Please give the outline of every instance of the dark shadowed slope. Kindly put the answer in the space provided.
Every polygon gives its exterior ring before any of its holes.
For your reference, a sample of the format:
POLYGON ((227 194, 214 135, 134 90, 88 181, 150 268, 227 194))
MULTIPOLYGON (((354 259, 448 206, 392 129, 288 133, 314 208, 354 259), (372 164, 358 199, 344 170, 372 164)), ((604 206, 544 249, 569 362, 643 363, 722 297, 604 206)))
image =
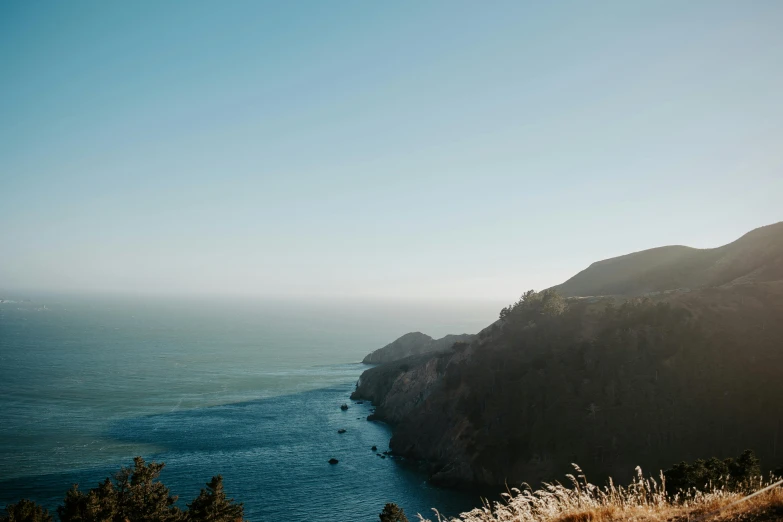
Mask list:
POLYGON ((737 283, 773 281, 783 279, 783 221, 751 231, 732 243, 713 249, 696 249, 684 246, 664 246, 596 262, 564 283, 554 287, 561 295, 569 296, 621 295, 634 296, 680 288, 696 288, 708 286, 720 286, 737 283))
POLYGON ((584 466, 590 476, 621 478, 637 465, 653 473, 677 461, 738 453, 751 447, 771 469, 783 465, 783 412, 779 405, 783 392, 783 322, 783 273, 781 269, 783 225, 779 224, 753 231, 727 246, 703 251, 677 247, 652 250, 596 264, 587 270, 604 279, 589 289, 587 277, 571 279, 582 284, 586 294, 654 293, 649 297, 618 297, 598 299, 564 299, 553 292, 531 293, 469 343, 446 352, 414 357, 363 372, 353 398, 370 399, 377 408, 375 416, 395 426, 390 446, 395 453, 429 463, 433 481, 453 485, 503 485, 554 479, 569 471, 571 461, 584 466), (662 291, 688 285, 691 291, 669 292, 662 291), (618 270, 605 269, 614 262, 618 270))

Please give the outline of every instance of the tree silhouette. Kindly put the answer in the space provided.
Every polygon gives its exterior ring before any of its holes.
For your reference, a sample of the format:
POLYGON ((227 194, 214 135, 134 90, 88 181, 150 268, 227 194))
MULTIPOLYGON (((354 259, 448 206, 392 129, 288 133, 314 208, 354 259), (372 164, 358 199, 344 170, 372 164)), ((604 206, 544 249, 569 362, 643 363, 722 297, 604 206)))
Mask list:
POLYGON ((394 503, 387 503, 379 516, 381 522, 409 522, 407 518, 404 513, 404 510, 394 503))
POLYGON ((53 518, 48 511, 30 500, 24 499, 15 504, 9 504, 6 508, 6 515, 0 518, 0 522, 52 522, 53 518))
POLYGON ((207 489, 201 489, 199 496, 190 504, 188 504, 187 519, 193 521, 216 522, 233 522, 242 520, 244 513, 242 504, 236 504, 233 499, 227 497, 223 487, 223 479, 221 474, 213 477, 207 485, 207 489))
POLYGON ((752 450, 746 450, 736 459, 728 458, 723 460, 713 457, 708 460, 698 459, 691 464, 682 461, 664 472, 666 483, 666 488, 669 493, 686 492, 694 489, 703 491, 713 488, 722 488, 732 491, 743 491, 753 485, 749 484, 753 478, 759 477, 761 473, 758 459, 752 450))
POLYGON ((93 522, 110 520, 120 522, 177 522, 183 520, 183 514, 174 504, 178 498, 172 495, 166 486, 157 480, 165 464, 152 462, 147 465, 142 457, 135 457, 133 468, 123 467, 114 475, 114 483, 108 478, 86 494, 80 491, 76 485, 67 493, 63 505, 56 510, 62 522, 93 522))
MULTIPOLYGON (((187 510, 183 511, 175 505, 177 497, 170 494, 169 488, 158 480, 165 463, 146 463, 142 457, 135 457, 133 467, 123 467, 111 478, 107 478, 96 487, 85 493, 75 483, 67 493, 62 504, 57 509, 57 516, 63 522, 242 522, 244 513, 243 505, 225 494, 222 475, 215 476, 188 506, 187 510)), ((40 506, 28 500, 22 500, 15 504, 9 504, 6 509, 7 515, 0 517, 0 522, 52 522, 52 516, 40 506)))

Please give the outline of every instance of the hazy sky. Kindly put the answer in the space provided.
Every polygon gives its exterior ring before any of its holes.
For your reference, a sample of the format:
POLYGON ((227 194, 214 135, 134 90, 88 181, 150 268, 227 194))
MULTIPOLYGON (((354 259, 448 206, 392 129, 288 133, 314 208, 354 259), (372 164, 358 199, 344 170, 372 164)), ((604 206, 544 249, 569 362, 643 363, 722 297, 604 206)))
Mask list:
POLYGON ((0 2, 0 291, 16 289, 417 297, 513 300, 525 289, 553 286, 599 259, 666 244, 712 247, 724 244, 757 226, 783 221, 783 1, 417 2, 101 1, 0 2))

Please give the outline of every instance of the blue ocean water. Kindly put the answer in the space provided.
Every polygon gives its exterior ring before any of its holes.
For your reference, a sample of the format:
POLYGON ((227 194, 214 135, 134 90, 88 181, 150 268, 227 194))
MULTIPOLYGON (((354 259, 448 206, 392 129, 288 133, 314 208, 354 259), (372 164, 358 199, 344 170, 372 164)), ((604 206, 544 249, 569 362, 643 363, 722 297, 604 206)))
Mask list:
POLYGON ((54 509, 72 482, 89 489, 137 455, 167 463, 161 478, 184 503, 193 498, 213 474, 223 474, 228 493, 243 503, 249 520, 374 520, 386 502, 396 502, 409 513, 430 515, 432 506, 450 515, 479 505, 479 495, 430 487, 417 464, 378 456, 370 448, 386 449, 391 432, 385 424, 366 421, 371 405, 352 403, 348 398, 365 366, 358 362, 368 352, 411 330, 422 330, 434 336, 477 331, 495 318, 496 304, 314 302, 58 296, 37 296, 24 300, 24 296, 0 296, 16 302, 0 302, 0 506, 25 496, 54 509), (339 464, 330 466, 328 459, 337 457, 339 464), (347 412, 338 407, 349 402, 347 412))

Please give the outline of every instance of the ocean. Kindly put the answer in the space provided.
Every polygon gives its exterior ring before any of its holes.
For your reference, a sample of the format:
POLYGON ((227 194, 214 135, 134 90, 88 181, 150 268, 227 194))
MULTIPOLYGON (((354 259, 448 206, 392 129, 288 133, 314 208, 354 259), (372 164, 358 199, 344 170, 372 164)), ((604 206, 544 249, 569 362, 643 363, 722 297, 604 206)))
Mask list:
POLYGON ((365 366, 358 362, 369 352, 410 331, 420 330, 435 337, 451 333, 475 333, 495 319, 499 303, 416 303, 338 300, 333 302, 309 301, 101 296, 2 295, 8 302, 0 303, 0 506, 28 497, 54 511, 73 482, 88 490, 137 456, 167 464, 160 478, 179 497, 181 506, 190 501, 213 475, 222 474, 227 494, 244 503, 247 520, 374 521, 386 502, 396 502, 410 515, 432 515, 431 507, 452 516, 481 504, 479 495, 431 487, 418 463, 377 456, 371 447, 388 450, 389 426, 365 420, 372 405, 352 402, 348 398, 365 366), (339 465, 329 465, 329 458, 339 459, 339 465))

